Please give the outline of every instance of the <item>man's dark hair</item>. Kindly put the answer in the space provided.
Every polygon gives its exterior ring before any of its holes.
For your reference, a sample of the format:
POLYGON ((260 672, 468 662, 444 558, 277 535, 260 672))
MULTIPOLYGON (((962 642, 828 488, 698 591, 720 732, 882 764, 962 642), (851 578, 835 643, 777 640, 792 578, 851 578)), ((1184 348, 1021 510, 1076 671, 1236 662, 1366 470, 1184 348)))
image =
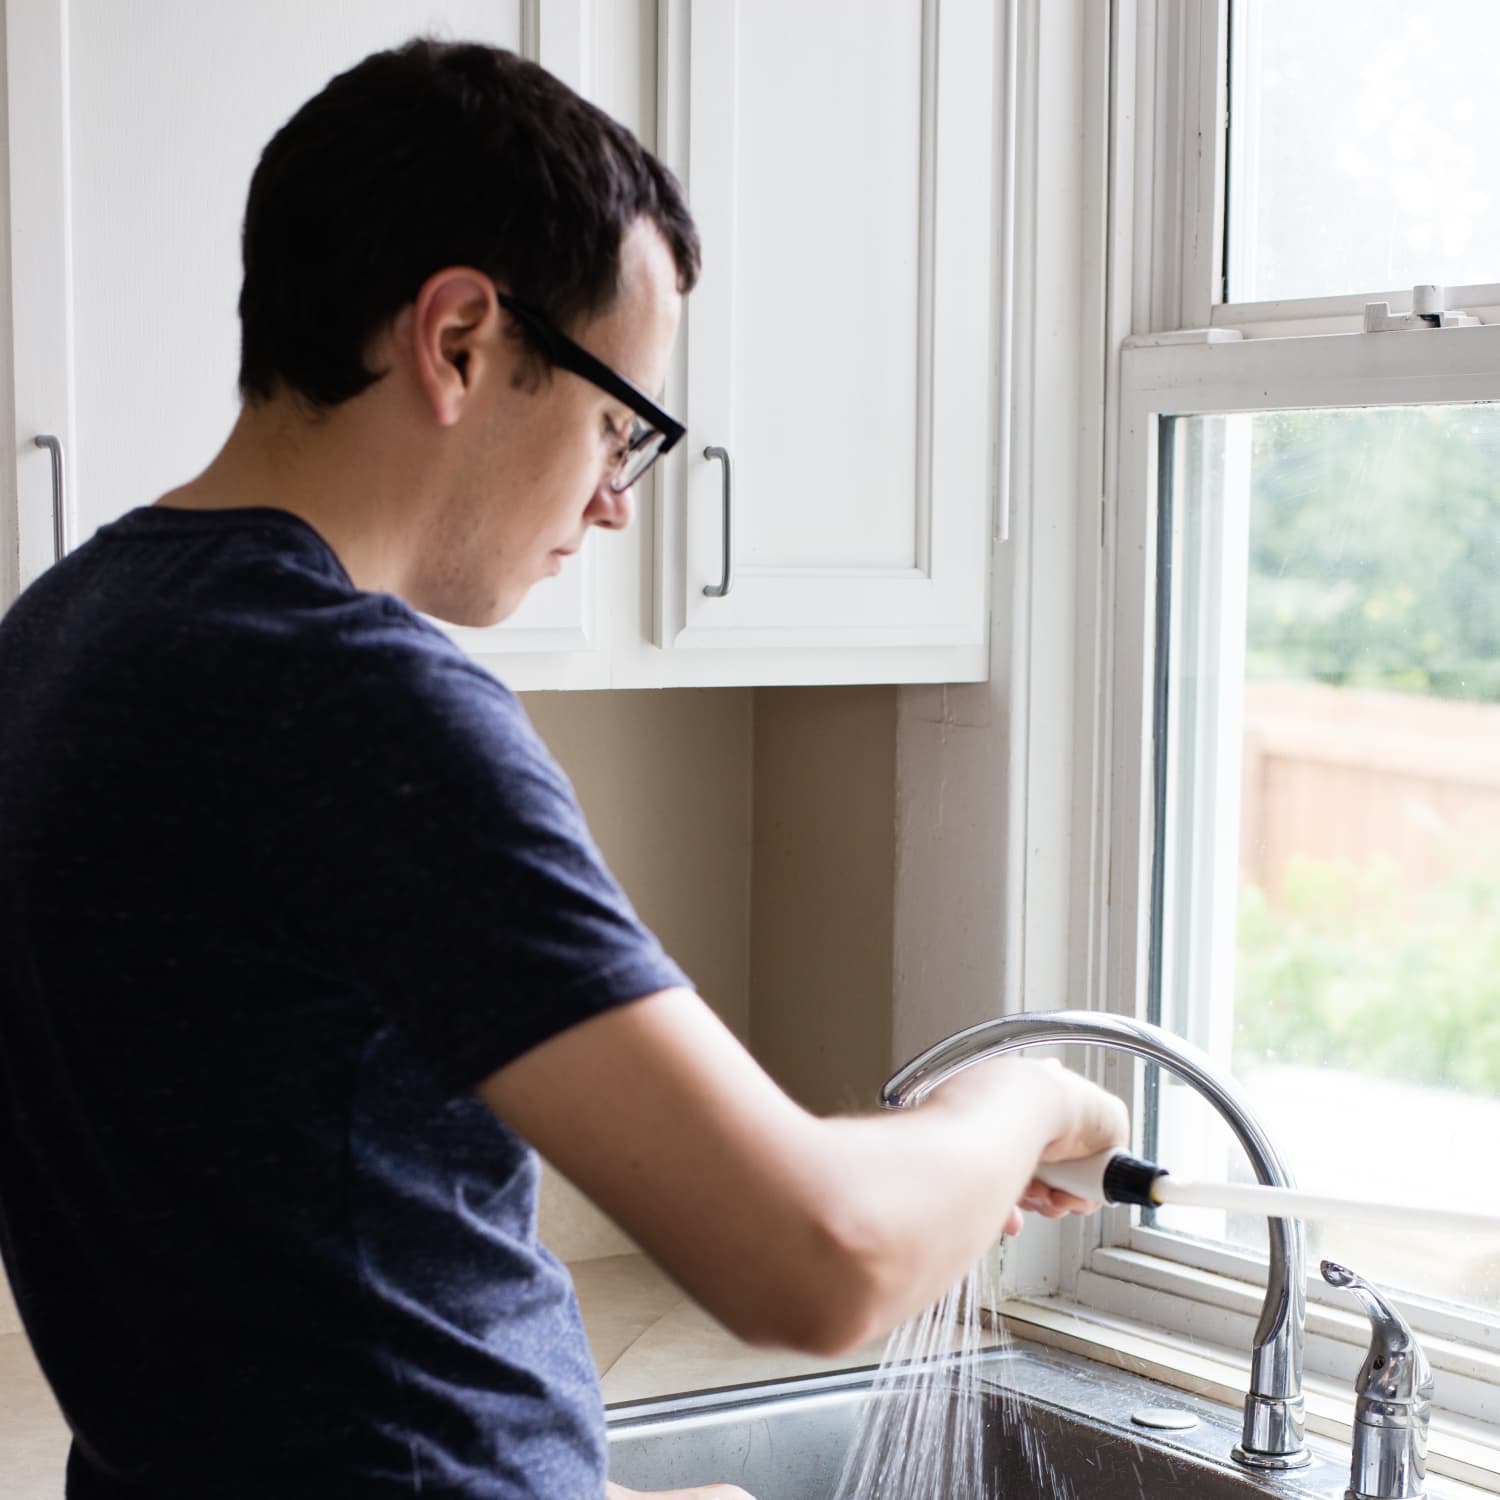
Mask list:
POLYGON ((657 226, 674 256, 679 292, 690 292, 699 270, 699 239, 677 180, 629 131, 538 66, 502 49, 418 38, 395 50, 374 54, 334 79, 270 140, 252 177, 243 232, 241 395, 248 401, 268 398, 283 384, 316 407, 327 408, 355 396, 381 377, 364 363, 367 344, 440 268, 466 264, 484 272, 548 315, 560 329, 608 308, 617 292, 620 248, 625 231, 642 215, 657 226))

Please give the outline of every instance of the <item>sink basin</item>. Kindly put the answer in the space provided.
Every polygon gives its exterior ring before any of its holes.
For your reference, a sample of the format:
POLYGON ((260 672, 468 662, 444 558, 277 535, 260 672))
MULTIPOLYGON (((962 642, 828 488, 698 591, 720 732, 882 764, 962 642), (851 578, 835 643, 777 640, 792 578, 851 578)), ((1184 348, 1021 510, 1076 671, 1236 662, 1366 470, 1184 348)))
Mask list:
MULTIPOLYGON (((979 1357, 979 1395, 946 1398, 977 1400, 982 1408, 984 1470, 992 1479, 987 1493, 1010 1500, 1143 1500, 1177 1496, 1194 1500, 1237 1500, 1274 1495, 1296 1500, 1342 1496, 1349 1477, 1347 1450, 1315 1439, 1313 1465, 1288 1475, 1249 1475, 1227 1457, 1239 1436, 1239 1412, 1061 1352, 1014 1343, 979 1357), (1164 1431, 1137 1426, 1132 1417, 1148 1408, 1166 1408, 1196 1421, 1189 1430, 1164 1431)), ((716 1482, 740 1485, 758 1500, 866 1500, 834 1494, 841 1463, 854 1441, 862 1413, 870 1402, 903 1402, 901 1383, 864 1370, 611 1407, 609 1411, 610 1477, 629 1488, 648 1490, 682 1488, 716 1482)), ((953 1383, 953 1361, 928 1366, 923 1377, 953 1383)))

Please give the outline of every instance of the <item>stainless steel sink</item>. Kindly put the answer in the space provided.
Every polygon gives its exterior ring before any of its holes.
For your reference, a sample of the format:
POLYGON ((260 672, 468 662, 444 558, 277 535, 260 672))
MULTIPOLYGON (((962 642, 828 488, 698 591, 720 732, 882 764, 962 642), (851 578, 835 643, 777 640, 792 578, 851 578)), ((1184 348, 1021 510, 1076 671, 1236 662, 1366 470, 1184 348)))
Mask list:
MULTIPOLYGON (((1214 1500, 1275 1496, 1291 1500, 1338 1500, 1349 1479, 1348 1451, 1315 1439, 1312 1465, 1289 1475, 1249 1475, 1228 1458, 1241 1430, 1239 1412, 1076 1357, 1029 1345, 1015 1344, 980 1357, 980 1375, 985 1471, 992 1478, 990 1493, 1008 1500, 1144 1500, 1167 1496, 1214 1500), (1167 1431, 1139 1426, 1132 1418, 1149 1408, 1165 1408, 1197 1420, 1190 1430, 1167 1431)), ((677 1488, 714 1482, 739 1484, 758 1500, 865 1500, 834 1494, 841 1463, 854 1440, 862 1411, 870 1401, 903 1401, 903 1390, 865 1370, 612 1407, 609 1412, 611 1478, 629 1487, 643 1490, 677 1488)), ((953 1380, 953 1364, 945 1360, 922 1377, 953 1380)))

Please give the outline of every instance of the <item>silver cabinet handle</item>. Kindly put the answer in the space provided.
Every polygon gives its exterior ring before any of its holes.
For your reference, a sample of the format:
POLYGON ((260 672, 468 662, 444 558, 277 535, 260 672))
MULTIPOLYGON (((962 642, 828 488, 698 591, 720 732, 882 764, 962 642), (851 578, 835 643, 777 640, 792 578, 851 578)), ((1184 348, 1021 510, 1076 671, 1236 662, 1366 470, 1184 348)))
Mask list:
POLYGON ((732 585, 732 469, 730 456, 726 448, 710 445, 704 449, 704 458, 722 462, 723 531, 722 578, 718 585, 704 585, 703 594, 710 597, 724 597, 729 593, 732 585))
POLYGON ((34 438, 35 446, 48 450, 51 460, 53 504, 54 560, 59 562, 67 551, 66 528, 66 473, 64 452, 61 440, 53 435, 39 435, 34 438))

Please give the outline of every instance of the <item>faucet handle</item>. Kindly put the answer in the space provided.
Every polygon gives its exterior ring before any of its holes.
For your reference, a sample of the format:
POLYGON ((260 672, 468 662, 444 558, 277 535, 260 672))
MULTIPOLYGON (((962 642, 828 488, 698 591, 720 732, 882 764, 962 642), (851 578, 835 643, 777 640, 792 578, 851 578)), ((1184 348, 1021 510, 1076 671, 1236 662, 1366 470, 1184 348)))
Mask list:
POLYGON ((1325 1280, 1331 1285, 1349 1290, 1362 1304, 1371 1322, 1371 1341, 1368 1355, 1358 1377, 1357 1393, 1387 1405, 1426 1403, 1432 1395, 1433 1379, 1429 1363, 1409 1325, 1380 1292, 1353 1271, 1331 1260, 1322 1260, 1321 1269, 1325 1280))
POLYGON ((1355 1500, 1419 1500, 1424 1495, 1425 1469, 1433 1378, 1429 1363, 1409 1325, 1382 1294, 1352 1270, 1328 1259, 1321 1262, 1321 1271, 1328 1284, 1348 1290, 1360 1301, 1371 1322, 1370 1349, 1356 1379, 1351 1484, 1348 1496, 1355 1500))

